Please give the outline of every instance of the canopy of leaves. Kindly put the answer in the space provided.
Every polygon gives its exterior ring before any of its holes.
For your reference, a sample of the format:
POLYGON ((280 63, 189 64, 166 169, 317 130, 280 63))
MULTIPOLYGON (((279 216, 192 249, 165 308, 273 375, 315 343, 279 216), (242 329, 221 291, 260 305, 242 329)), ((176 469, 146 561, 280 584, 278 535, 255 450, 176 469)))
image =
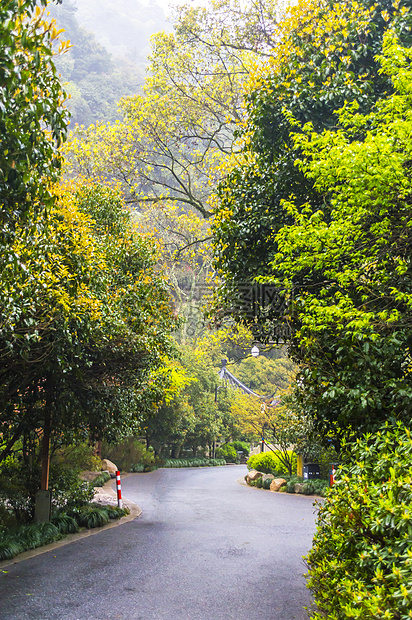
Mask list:
POLYGON ((357 101, 360 111, 368 111, 381 95, 392 88, 387 76, 379 73, 379 65, 375 57, 381 50, 383 32, 389 26, 395 28, 405 42, 410 40, 409 0, 395 4, 383 1, 373 5, 367 2, 311 0, 301 2, 290 9, 288 18, 281 23, 278 31, 279 43, 273 50, 271 60, 252 74, 249 85, 248 106, 243 135, 244 145, 243 152, 232 160, 232 171, 220 187, 214 229, 216 264, 224 280, 221 298, 218 306, 219 312, 231 311, 239 298, 239 288, 270 272, 269 263, 277 252, 276 233, 283 225, 293 222, 291 214, 283 208, 282 201, 293 195, 296 204, 310 203, 314 209, 322 209, 323 197, 313 182, 295 162, 300 155, 299 145, 292 141, 296 120, 302 123, 311 122, 316 130, 333 127, 336 122, 335 111, 348 102, 357 101))
POLYGON ((300 206, 293 201, 285 202, 285 208, 295 222, 281 229, 276 238, 278 252, 272 264, 277 281, 294 289, 293 324, 295 339, 292 349, 305 367, 302 374, 302 398, 321 424, 332 430, 336 424, 343 429, 350 427, 361 431, 374 429, 391 414, 408 421, 411 415, 410 355, 411 337, 411 192, 411 94, 410 49, 400 47, 394 35, 389 33, 383 42, 382 73, 391 76, 395 92, 392 96, 382 99, 373 113, 359 114, 357 105, 347 106, 340 111, 338 129, 317 134, 311 125, 305 126, 294 138, 304 156, 299 165, 325 199, 322 211, 309 204, 300 206))
MULTIPOLYGON (((52 59, 52 47, 58 40, 59 33, 54 24, 46 20, 44 10, 37 6, 35 0, 12 0, 0 6, 0 155, 0 218, 1 234, 5 234, 16 219, 26 214, 35 201, 39 207, 53 203, 50 193, 50 182, 57 179, 61 163, 58 148, 66 134, 67 114, 63 106, 64 96, 52 59)), ((67 49, 67 43, 60 43, 60 53, 67 49)), ((42 0, 39 4, 46 6, 46 0, 42 0)))
POLYGON ((143 208, 144 203, 176 201, 180 207, 197 210, 205 219, 211 216, 209 201, 211 189, 222 176, 220 165, 232 149, 234 130, 243 117, 243 85, 255 60, 259 60, 269 44, 274 17, 273 2, 249 4, 246 11, 247 16, 242 14, 243 3, 228 0, 224 2, 212 2, 205 7, 195 8, 186 5, 176 10, 173 33, 160 32, 152 38, 152 52, 150 57, 149 74, 144 87, 144 94, 126 98, 120 104, 126 120, 115 125, 96 126, 76 134, 71 150, 74 171, 101 178, 107 176, 120 180, 128 200, 143 208))
POLYGON ((52 416, 53 429, 67 440, 73 437, 110 437, 135 431, 147 410, 164 398, 164 391, 170 383, 167 373, 153 372, 164 366, 165 355, 171 351, 170 332, 174 327, 175 320, 164 279, 155 270, 156 258, 152 244, 135 234, 118 194, 104 187, 86 185, 61 191, 58 204, 47 221, 39 217, 33 221, 33 226, 21 228, 11 251, 19 258, 17 267, 2 274, 2 296, 0 344, 2 413, 0 417, 3 442, 7 452, 19 437, 42 427, 46 414, 52 416))
POLYGON ((331 620, 391 618, 402 620, 410 617, 411 603, 411 565, 412 551, 410 545, 412 530, 410 521, 412 472, 411 467, 412 441, 410 429, 399 424, 392 426, 386 425, 379 432, 352 443, 346 449, 346 464, 339 468, 336 483, 330 490, 324 505, 319 507, 314 545, 306 559, 309 567, 309 586, 313 592, 317 608, 309 615, 314 620, 321 620, 326 617, 331 620))

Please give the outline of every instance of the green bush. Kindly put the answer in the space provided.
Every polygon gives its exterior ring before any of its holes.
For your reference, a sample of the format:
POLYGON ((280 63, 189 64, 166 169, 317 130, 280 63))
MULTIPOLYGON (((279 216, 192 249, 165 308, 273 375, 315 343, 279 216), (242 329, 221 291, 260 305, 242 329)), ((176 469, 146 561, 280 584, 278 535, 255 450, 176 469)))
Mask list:
POLYGON ((80 509, 80 511, 73 515, 78 523, 81 527, 85 527, 89 529, 102 526, 108 523, 110 518, 107 509, 96 505, 89 505, 80 509))
POLYGON ((101 460, 95 453, 95 448, 89 444, 83 443, 66 446, 61 447, 53 456, 53 465, 63 465, 67 468, 74 470, 78 472, 87 470, 92 471, 99 471, 101 468, 101 460))
POLYGON ((230 445, 238 452, 242 451, 243 455, 243 456, 248 457, 250 452, 250 446, 248 443, 240 441, 234 441, 229 444, 230 445))
POLYGON ((273 479, 267 479, 265 480, 259 479, 262 480, 262 488, 269 490, 273 479))
POLYGON ((108 472, 102 472, 100 475, 95 478, 92 482, 92 486, 95 487, 101 487, 112 478, 108 472))
POLYGON ((313 546, 306 559, 309 570, 308 586, 312 590, 318 609, 312 616, 312 620, 344 620, 351 618, 370 620, 389 618, 396 620, 405 620, 411 617, 412 601, 412 487, 412 435, 409 429, 399 424, 391 426, 387 424, 375 435, 368 435, 348 446, 345 460, 347 464, 339 468, 336 483, 328 491, 324 505, 320 506, 313 546))
POLYGON ((291 476, 287 482, 286 487, 286 492, 289 493, 295 493, 295 484, 297 483, 301 483, 304 481, 302 477, 296 476, 291 476))
POLYGON ((69 468, 62 464, 56 464, 51 467, 50 472, 49 486, 52 496, 52 505, 54 510, 67 506, 72 507, 76 506, 80 507, 91 502, 94 496, 94 483, 87 482, 80 479, 77 471, 69 468))
POLYGON ((232 444, 226 444, 219 447, 216 451, 216 458, 225 459, 226 463, 235 463, 239 461, 238 456, 236 451, 232 444))
POLYGON ((39 547, 58 540, 70 533, 79 532, 79 525, 89 528, 101 526, 113 519, 118 519, 131 512, 126 507, 121 509, 116 506, 101 507, 95 504, 71 509, 71 514, 61 511, 55 513, 50 522, 40 523, 18 524, 8 529, 0 526, 0 561, 8 560, 25 551, 39 547))
MULTIPOLYGON (((255 469, 264 473, 271 473, 276 476, 283 475, 288 475, 288 470, 284 464, 279 459, 277 453, 271 451, 267 452, 263 452, 250 456, 247 462, 248 469, 255 469)), ((296 472, 296 456, 292 455, 293 471, 296 472)), ((292 452, 290 452, 291 456, 292 452)))
POLYGON ((155 458, 153 453, 151 450, 147 450, 144 444, 135 437, 131 436, 118 443, 114 444, 103 442, 102 447, 102 455, 116 464, 120 471, 130 471, 138 465, 144 465, 144 471, 148 471, 148 468, 155 466, 155 458))
POLYGON ((74 517, 69 515, 64 512, 59 512, 52 517, 51 522, 58 528, 60 532, 64 534, 75 533, 79 531, 79 526, 77 522, 74 517))

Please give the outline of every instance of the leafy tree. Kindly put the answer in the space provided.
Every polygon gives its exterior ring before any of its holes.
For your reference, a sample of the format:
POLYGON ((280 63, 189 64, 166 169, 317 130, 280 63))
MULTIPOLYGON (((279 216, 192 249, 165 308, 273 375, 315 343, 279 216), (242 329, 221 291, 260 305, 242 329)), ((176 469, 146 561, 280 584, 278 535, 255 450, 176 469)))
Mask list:
POLYGON ((292 201, 285 206, 293 216, 294 224, 281 230, 278 235, 278 254, 273 264, 274 271, 295 288, 294 325, 298 339, 294 349, 305 364, 301 396, 320 423, 331 431, 337 424, 341 429, 372 430, 390 415, 409 421, 411 415, 410 360, 411 326, 410 285, 410 143, 411 106, 408 65, 411 51, 401 47, 393 34, 388 34, 384 43, 384 55, 380 57, 383 73, 392 77, 395 94, 380 101, 376 111, 366 114, 359 113, 356 106, 346 106, 339 112, 339 129, 317 134, 310 125, 295 137, 304 155, 300 166, 326 198, 322 212, 309 205, 300 208, 292 201), (354 139, 361 131, 365 137, 354 139))
POLYGON ((296 462, 296 455, 306 453, 309 447, 309 439, 312 439, 312 424, 310 418, 302 413, 300 408, 292 407, 288 392, 283 392, 278 398, 268 401, 260 400, 253 396, 237 393, 232 408, 232 415, 236 418, 241 431, 252 440, 264 441, 269 450, 275 453, 277 459, 291 476, 296 462))
POLYGON ((151 235, 160 246, 159 261, 161 267, 168 275, 168 280, 175 303, 175 307, 181 321, 181 325, 176 336, 178 342, 184 345, 192 343, 196 346, 196 342, 205 330, 205 322, 202 310, 202 300, 210 285, 212 260, 210 244, 205 239, 208 233, 208 222, 194 212, 187 213, 181 210, 177 204, 169 203, 167 209, 159 205, 152 205, 141 213, 135 213, 135 221, 137 229, 147 235, 151 235))
MULTIPOLYGON (((66 134, 67 114, 63 106, 64 96, 53 62, 53 45, 57 43, 59 34, 54 24, 45 20, 45 11, 38 6, 35 0, 12 1, 1 4, 0 11, 0 81, 2 86, 0 96, 0 133, 1 137, 0 164, 1 179, 0 186, 0 221, 2 238, 8 235, 15 221, 26 214, 36 203, 36 208, 43 208, 53 203, 49 184, 58 178, 61 161, 58 149, 66 134)), ((2 253, 1 266, 2 270, 13 257, 2 253)), ((64 52, 68 47, 67 43, 60 42, 59 51, 64 52)), ((47 0, 42 0, 38 4, 45 6, 47 0)))
POLYGON ((222 176, 219 166, 232 150, 234 129, 242 119, 243 85, 254 61, 259 59, 270 43, 273 29, 273 2, 250 4, 242 16, 243 5, 238 1, 213 3, 204 8, 180 7, 175 14, 174 33, 159 32, 152 40, 153 50, 150 57, 149 74, 144 87, 144 94, 122 99, 121 106, 126 121, 113 125, 99 125, 76 134, 71 150, 75 172, 100 178, 108 176, 121 182, 127 199, 142 208, 145 204, 175 202, 185 210, 194 210, 207 219, 212 215, 209 200, 211 189, 222 176))
MULTIPOLYGON (((311 122, 315 130, 334 127, 336 120, 335 111, 348 102, 357 101, 360 111, 368 111, 385 92, 391 89, 390 81, 381 73, 375 57, 381 50, 383 32, 389 27, 395 28, 403 40, 410 41, 410 14, 408 0, 395 5, 385 1, 373 5, 366 1, 354 5, 344 0, 334 3, 322 0, 299 3, 290 9, 288 17, 280 24, 278 32, 279 42, 273 50, 271 60, 252 74, 248 87, 247 106, 242 157, 233 158, 232 170, 220 187, 214 228, 216 264, 223 279, 222 293, 215 311, 244 317, 245 308, 242 304, 242 288, 271 272, 269 265, 277 253, 276 232, 293 221, 292 215, 282 206, 292 194, 297 205, 310 203, 315 210, 323 208, 323 197, 314 184, 295 163, 300 156, 299 145, 292 141, 296 120, 302 124, 311 122)), ((268 319, 276 318, 280 311, 277 306, 268 309, 268 319)), ((257 327, 262 328, 260 318, 257 327)))
POLYGON ((147 410, 163 398, 163 391, 169 384, 166 373, 160 372, 167 352, 171 350, 169 334, 175 323, 165 282, 155 271, 156 258, 148 242, 134 234, 119 197, 107 188, 84 186, 62 193, 59 206, 46 224, 40 218, 36 223, 36 235, 30 229, 22 228, 13 250, 19 257, 19 269, 11 280, 3 276, 2 285, 4 290, 0 347, 2 358, 1 382, 3 459, 16 442, 48 424, 53 432, 67 441, 76 438, 111 438, 136 431, 147 410))
POLYGON ((252 357, 248 357, 235 366, 233 372, 239 379, 254 391, 263 396, 268 397, 275 394, 279 391, 286 389, 294 378, 296 370, 295 366, 291 360, 286 357, 275 359, 271 359, 260 354, 257 358, 252 357))
POLYGON ((309 570, 309 586, 312 591, 317 607, 311 611, 311 620, 320 620, 327 617, 333 620, 344 620, 358 617, 366 620, 380 618, 406 619, 410 616, 411 602, 411 550, 409 542, 411 533, 410 514, 411 498, 411 453, 412 445, 410 429, 401 424, 384 426, 376 433, 364 437, 345 446, 346 464, 338 469, 337 481, 329 491, 323 506, 319 506, 314 544, 306 559, 309 570))

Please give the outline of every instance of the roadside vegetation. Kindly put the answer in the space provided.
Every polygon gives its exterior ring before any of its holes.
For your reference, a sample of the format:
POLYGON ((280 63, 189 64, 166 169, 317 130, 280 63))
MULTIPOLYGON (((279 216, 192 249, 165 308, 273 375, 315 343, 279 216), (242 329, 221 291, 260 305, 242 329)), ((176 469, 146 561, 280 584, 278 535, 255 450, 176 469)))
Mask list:
MULTIPOLYGON (((186 465, 235 463, 264 438, 274 452, 250 458, 249 466, 286 479, 285 490, 325 494, 313 547, 308 556, 309 585, 317 603, 312 619, 404 620, 410 616, 410 432, 412 399, 411 182, 412 126, 411 1, 301 0, 289 8, 264 0, 258 4, 224 0, 196 8, 186 5, 175 10, 172 31, 154 36, 148 74, 141 91, 128 94, 120 102, 121 120, 115 121, 111 91, 107 113, 89 105, 87 126, 70 133, 66 97, 55 64, 65 68, 70 79, 82 70, 82 62, 45 11, 47 0, 13 0, 1 5, 0 188, 0 535, 4 557, 79 527, 102 524, 117 512, 92 506, 93 488, 78 477, 83 469, 99 470, 94 454, 97 441, 120 469, 147 472, 161 464, 186 465), (308 462, 341 462, 333 488, 324 492, 322 482, 296 480, 296 456, 308 462), (34 497, 39 487, 52 490, 52 522, 33 526, 34 497), (217 378, 222 363, 254 393, 245 394, 217 378), (259 343, 259 358, 249 355, 253 343, 259 343)), ((72 22, 71 27, 97 67, 95 85, 105 81, 110 62, 104 50, 72 22)), ((57 1, 54 15, 70 17, 57 1)), ((266 488, 269 480, 259 475, 254 483, 266 488)))

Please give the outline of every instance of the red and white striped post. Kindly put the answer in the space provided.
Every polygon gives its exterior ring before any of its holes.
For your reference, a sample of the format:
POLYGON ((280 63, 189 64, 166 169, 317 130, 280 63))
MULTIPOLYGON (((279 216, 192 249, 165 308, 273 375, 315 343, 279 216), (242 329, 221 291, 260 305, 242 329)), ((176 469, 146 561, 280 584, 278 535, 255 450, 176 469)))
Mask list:
POLYGON ((118 470, 116 473, 116 481, 117 493, 117 497, 118 507, 121 508, 122 508, 122 504, 121 485, 120 473, 118 470))

